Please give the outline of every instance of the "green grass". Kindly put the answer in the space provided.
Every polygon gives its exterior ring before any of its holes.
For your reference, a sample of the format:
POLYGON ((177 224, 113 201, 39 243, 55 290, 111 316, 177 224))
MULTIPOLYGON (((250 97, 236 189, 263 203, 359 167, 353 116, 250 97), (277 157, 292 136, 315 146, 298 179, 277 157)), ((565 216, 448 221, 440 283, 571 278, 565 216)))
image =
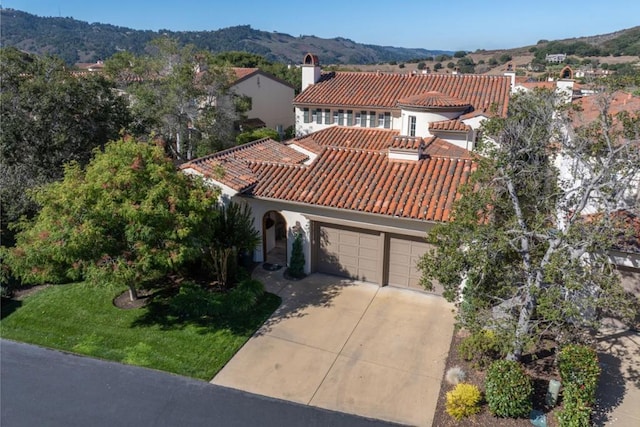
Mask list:
POLYGON ((123 310, 115 307, 112 303, 115 296, 123 291, 107 287, 98 287, 83 283, 47 287, 20 302, 10 301, 2 306, 3 318, 0 322, 0 337, 114 361, 156 369, 209 381, 226 363, 280 304, 280 298, 272 294, 265 294, 253 309, 243 315, 224 312, 218 315, 190 316, 181 306, 179 313, 172 309, 171 298, 155 298, 152 304, 139 309, 123 310))

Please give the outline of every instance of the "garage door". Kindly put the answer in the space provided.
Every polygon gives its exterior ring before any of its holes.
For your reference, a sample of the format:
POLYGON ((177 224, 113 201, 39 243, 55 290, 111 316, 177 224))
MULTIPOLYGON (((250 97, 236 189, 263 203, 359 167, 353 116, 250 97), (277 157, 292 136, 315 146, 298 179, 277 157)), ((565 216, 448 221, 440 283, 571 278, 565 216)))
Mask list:
POLYGON ((337 275, 380 284, 380 276, 379 272, 381 263, 380 243, 380 235, 371 233, 364 230, 324 226, 320 226, 320 244, 317 268, 319 272, 337 275))
MULTIPOLYGON (((419 283, 421 275, 421 271, 417 268, 417 263, 421 257, 431 246, 423 241, 406 238, 391 237, 389 241, 389 266, 388 271, 389 277, 388 284, 393 286, 416 289, 424 291, 425 290, 419 283)), ((442 294, 442 289, 439 284, 435 284, 433 293, 442 294)))

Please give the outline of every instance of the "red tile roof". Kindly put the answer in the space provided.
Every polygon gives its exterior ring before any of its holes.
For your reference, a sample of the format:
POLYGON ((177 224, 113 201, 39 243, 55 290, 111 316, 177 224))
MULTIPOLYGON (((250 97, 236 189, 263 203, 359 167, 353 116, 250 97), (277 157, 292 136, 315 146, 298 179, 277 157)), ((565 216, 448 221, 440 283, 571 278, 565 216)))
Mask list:
POLYGON ((427 139, 403 137, 393 130, 333 126, 290 142, 308 149, 318 155, 310 165, 302 165, 307 157, 284 144, 268 139, 253 142, 186 163, 180 168, 194 170, 235 190, 255 197, 280 200, 418 220, 448 221, 452 203, 459 196, 458 187, 467 181, 474 166, 470 152, 436 137, 427 139), (415 149, 423 143, 422 159, 412 161, 389 159, 388 148, 415 149))
POLYGON ((232 69, 235 75, 236 79, 236 80, 240 80, 260 70, 258 69, 260 68, 248 68, 234 67, 232 69))
MULTIPOLYGON (((399 135, 399 130, 365 128, 356 127, 332 126, 323 130, 301 137, 295 139, 294 143, 302 145, 310 141, 321 147, 328 146, 337 146, 353 148, 358 148, 370 150, 382 150, 388 148, 393 137, 399 135)), ((319 152, 309 149, 313 152, 319 152)))
POLYGON ((258 181, 248 165, 249 162, 278 162, 298 164, 308 160, 307 156, 281 143, 267 138, 259 140, 225 150, 208 156, 193 160, 181 165, 181 169, 192 169, 238 191, 243 191, 258 181))
MULTIPOLYGON (((583 125, 595 121, 599 116, 602 104, 604 100, 602 95, 597 94, 586 96, 574 101, 575 104, 581 107, 581 111, 573 115, 575 125, 583 125)), ((614 116, 623 111, 627 111, 633 114, 640 112, 640 97, 624 91, 616 91, 613 95, 609 102, 608 113, 614 116)))
POLYGON ((399 100, 426 92, 435 91, 470 104, 474 110, 490 112, 492 105, 498 105, 497 114, 506 115, 510 90, 510 78, 503 76, 482 75, 418 74, 393 74, 362 72, 332 72, 323 74, 318 82, 308 87, 294 99, 294 106, 326 105, 331 106, 350 106, 354 108, 396 108, 399 100))
POLYGON ((447 131, 464 132, 468 132, 471 128, 471 127, 458 120, 444 120, 446 121, 432 122, 429 125, 429 129, 436 131, 447 131))
POLYGON ((425 93, 414 95, 400 99, 397 102, 399 106, 434 108, 448 108, 465 109, 471 106, 468 102, 451 96, 445 95, 436 91, 430 91, 425 93))
POLYGON ((264 76, 270 79, 278 82, 293 89, 293 86, 289 83, 271 74, 265 72, 258 68, 251 68, 233 67, 232 70, 236 79, 231 83, 234 85, 239 83, 247 79, 256 74, 264 76))
POLYGON ((252 196, 356 211, 395 217, 446 222, 450 216, 452 204, 460 196, 458 192, 460 185, 468 181, 469 175, 474 168, 473 160, 443 157, 432 157, 418 161, 391 161, 385 152, 336 147, 327 147, 309 167, 268 163, 251 163, 251 169, 258 178, 258 182, 250 191, 252 196))

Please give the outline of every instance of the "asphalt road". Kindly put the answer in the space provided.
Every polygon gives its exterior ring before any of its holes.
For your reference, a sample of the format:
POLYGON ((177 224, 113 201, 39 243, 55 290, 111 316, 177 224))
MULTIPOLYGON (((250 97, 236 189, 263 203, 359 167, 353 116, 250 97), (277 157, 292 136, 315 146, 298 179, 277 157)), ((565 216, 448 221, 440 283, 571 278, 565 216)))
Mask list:
POLYGON ((78 356, 6 340, 0 340, 0 423, 3 427, 40 426, 55 427, 90 426, 94 427, 135 426, 346 426, 354 427, 395 426, 390 423, 259 396, 210 384, 205 382, 152 370, 78 356))

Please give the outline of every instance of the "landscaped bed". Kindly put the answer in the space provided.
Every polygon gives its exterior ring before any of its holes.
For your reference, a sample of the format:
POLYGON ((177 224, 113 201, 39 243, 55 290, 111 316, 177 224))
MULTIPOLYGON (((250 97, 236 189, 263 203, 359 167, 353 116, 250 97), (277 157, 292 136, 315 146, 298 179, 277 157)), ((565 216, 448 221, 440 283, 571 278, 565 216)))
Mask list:
MULTIPOLYGON (((441 389, 434 416, 433 425, 439 427, 458 426, 524 427, 533 425, 528 418, 502 418, 492 415, 485 401, 479 413, 457 421, 446 412, 446 393, 455 387, 446 382, 446 373, 450 368, 459 367, 467 374, 464 382, 476 385, 484 393, 486 377, 486 369, 480 369, 472 362, 466 360, 459 355, 458 350, 461 342, 467 334, 461 331, 454 333, 445 369, 445 377, 442 382, 441 389)), ((555 354, 551 351, 542 348, 537 357, 526 356, 523 361, 524 368, 533 381, 534 390, 533 399, 533 407, 546 413, 547 427, 553 427, 558 425, 555 418, 558 408, 548 408, 545 404, 545 398, 549 379, 559 379, 557 369, 554 364, 555 354)))
MULTIPOLYGON (((155 293, 143 307, 124 310, 115 306, 114 301, 125 289, 77 283, 46 287, 20 300, 3 301, 0 329, 2 338, 25 342, 98 358, 157 369, 209 381, 216 374, 280 304, 280 298, 272 294, 265 293, 253 308, 243 313, 233 313, 228 310, 219 310, 217 314, 211 315, 207 307, 191 307, 188 295, 180 300, 175 299, 177 289, 155 293), (202 310, 193 314, 192 310, 202 310)), ((224 304, 227 296, 223 295, 214 301, 224 304)))

